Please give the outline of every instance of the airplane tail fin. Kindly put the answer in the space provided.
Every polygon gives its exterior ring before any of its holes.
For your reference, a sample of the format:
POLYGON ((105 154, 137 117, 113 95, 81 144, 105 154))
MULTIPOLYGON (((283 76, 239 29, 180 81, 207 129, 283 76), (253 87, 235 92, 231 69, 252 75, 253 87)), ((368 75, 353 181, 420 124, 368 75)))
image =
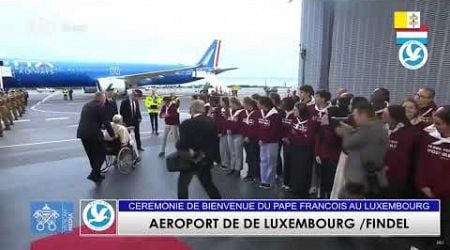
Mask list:
POLYGON ((210 70, 212 70, 218 67, 218 63, 219 57, 220 52, 221 40, 214 40, 204 54, 200 60, 197 64, 199 67, 206 68, 210 70))
POLYGON ((231 68, 221 69, 218 67, 220 52, 221 44, 221 40, 217 39, 211 43, 211 44, 197 64, 197 67, 210 73, 217 74, 219 74, 226 71, 237 69, 238 68, 231 68))

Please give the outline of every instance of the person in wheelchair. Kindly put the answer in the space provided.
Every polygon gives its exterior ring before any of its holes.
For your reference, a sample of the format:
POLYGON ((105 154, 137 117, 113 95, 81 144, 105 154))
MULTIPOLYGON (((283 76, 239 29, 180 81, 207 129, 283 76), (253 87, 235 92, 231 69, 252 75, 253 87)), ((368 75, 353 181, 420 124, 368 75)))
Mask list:
POLYGON ((140 160, 139 153, 134 136, 134 128, 132 127, 128 127, 128 128, 123 125, 123 119, 121 115, 117 114, 113 116, 111 124, 116 136, 116 138, 111 138, 110 136, 106 135, 105 136, 105 140, 109 141, 112 145, 110 145, 118 151, 123 147, 131 147, 135 154, 137 158, 136 160, 138 161, 140 160))

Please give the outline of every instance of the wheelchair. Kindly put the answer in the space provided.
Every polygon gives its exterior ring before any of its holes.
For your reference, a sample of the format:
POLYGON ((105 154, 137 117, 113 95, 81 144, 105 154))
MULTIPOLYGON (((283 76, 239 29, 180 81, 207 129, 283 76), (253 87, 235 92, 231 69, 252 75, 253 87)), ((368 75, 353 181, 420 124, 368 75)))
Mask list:
POLYGON ((115 139, 112 141, 105 141, 106 147, 105 146, 106 152, 106 157, 105 164, 102 166, 101 171, 103 173, 108 173, 112 166, 116 166, 120 173, 125 174, 129 174, 134 169, 135 169, 138 163, 138 158, 136 154, 131 145, 126 146, 122 146, 119 139, 115 139))

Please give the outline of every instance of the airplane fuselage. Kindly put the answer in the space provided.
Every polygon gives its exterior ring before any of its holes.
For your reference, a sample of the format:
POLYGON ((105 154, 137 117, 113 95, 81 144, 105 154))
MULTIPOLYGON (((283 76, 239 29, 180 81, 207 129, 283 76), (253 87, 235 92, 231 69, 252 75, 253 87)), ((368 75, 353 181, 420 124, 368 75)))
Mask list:
MULTIPOLYGON (((181 68, 186 66, 180 65, 144 64, 122 63, 106 63, 84 62, 67 62, 7 59, 3 59, 5 66, 10 67, 13 74, 13 78, 5 78, 4 83, 4 88, 25 88, 48 87, 92 87, 96 86, 99 79, 119 77, 125 75, 131 75, 140 73, 181 68)), ((163 85, 180 84, 202 79, 195 77, 195 70, 184 70, 173 73, 162 75, 156 78, 140 80, 137 85, 163 85)))

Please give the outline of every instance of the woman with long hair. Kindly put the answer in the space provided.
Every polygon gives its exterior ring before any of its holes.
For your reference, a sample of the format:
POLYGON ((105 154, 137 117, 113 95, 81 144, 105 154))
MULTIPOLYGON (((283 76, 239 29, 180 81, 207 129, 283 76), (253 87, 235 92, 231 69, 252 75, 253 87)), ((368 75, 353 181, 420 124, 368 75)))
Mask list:
POLYGON ((226 122, 226 128, 227 140, 228 152, 230 152, 230 172, 227 174, 234 174, 239 175, 242 168, 243 160, 243 153, 242 122, 245 116, 245 112, 242 106, 240 100, 233 96, 230 100, 230 106, 228 118, 226 122))
POLYGON ((417 129, 421 130, 428 126, 423 120, 419 113, 420 109, 417 103, 413 97, 408 97, 403 101, 402 105, 405 109, 405 114, 411 124, 412 125, 416 127, 417 129))
POLYGON ((260 109, 260 116, 258 119, 258 136, 260 148, 260 166, 261 184, 259 187, 263 189, 270 189, 275 181, 276 170, 278 162, 279 150, 279 142, 281 139, 281 117, 278 111, 277 111, 269 97, 262 96, 259 100, 260 109))
POLYGON ((229 97, 222 97, 221 102, 221 109, 220 109, 223 122, 218 135, 219 137, 220 142, 219 146, 221 161, 221 168, 228 171, 231 163, 230 154, 228 146, 228 142, 226 128, 226 120, 228 120, 230 109, 229 97))
POLYGON ((314 146, 316 133, 319 125, 310 114, 307 104, 303 103, 297 103, 294 108, 294 115, 295 117, 292 124, 292 128, 288 136, 286 143, 289 147, 290 157, 288 162, 290 171, 290 190, 301 198, 308 198, 312 175, 312 170, 314 163, 314 146))
POLYGON ((441 203, 441 236, 437 242, 433 242, 441 248, 432 248, 435 249, 448 249, 450 245, 450 156, 450 105, 446 105, 438 108, 433 115, 433 124, 425 128, 423 134, 420 139, 418 155, 418 159, 416 177, 416 187, 420 190, 422 197, 436 199, 440 199, 441 203))
MULTIPOLYGON (((245 110, 245 117, 243 121, 243 127, 242 134, 244 142, 244 146, 246 154, 246 162, 248 167, 246 176, 243 181, 253 181, 260 177, 260 151, 258 141, 257 127, 258 123, 258 119, 260 115, 257 105, 256 101, 249 97, 245 97, 243 101, 244 106, 245 110)), ((244 167, 244 173, 245 171, 245 165, 244 167)))
POLYGON ((283 137, 282 135, 283 159, 283 171, 282 169, 283 177, 283 183, 282 187, 285 191, 290 189, 290 166, 289 161, 290 155, 289 151, 288 138, 289 133, 292 128, 292 123, 294 119, 294 107, 295 103, 294 99, 290 97, 287 97, 282 99, 281 105, 284 112, 282 119, 283 137))
POLYGON ((414 157, 414 146, 417 140, 417 130, 410 123, 408 118, 406 117, 405 108, 400 105, 391 105, 384 109, 382 117, 383 122, 385 122, 389 131, 389 145, 385 157, 385 168, 386 174, 389 184, 389 193, 392 198, 405 198, 411 196, 412 184, 410 181, 410 177, 413 171, 414 157))

